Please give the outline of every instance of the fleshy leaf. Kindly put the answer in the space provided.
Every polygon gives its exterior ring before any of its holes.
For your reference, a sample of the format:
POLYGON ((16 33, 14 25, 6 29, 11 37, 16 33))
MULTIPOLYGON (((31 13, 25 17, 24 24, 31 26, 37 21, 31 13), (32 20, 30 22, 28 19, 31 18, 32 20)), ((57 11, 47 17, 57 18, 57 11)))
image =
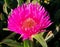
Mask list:
POLYGON ((3 10, 7 15, 8 13, 7 8, 7 4, 5 3, 3 6, 3 10))
POLYGON ((7 46, 18 47, 23 47, 22 43, 18 43, 17 41, 11 39, 7 39, 3 41, 3 43, 9 45, 7 46))
POLYGON ((47 44, 43 37, 41 33, 39 34, 37 34, 32 37, 37 40, 42 46, 43 47, 47 47, 47 44))

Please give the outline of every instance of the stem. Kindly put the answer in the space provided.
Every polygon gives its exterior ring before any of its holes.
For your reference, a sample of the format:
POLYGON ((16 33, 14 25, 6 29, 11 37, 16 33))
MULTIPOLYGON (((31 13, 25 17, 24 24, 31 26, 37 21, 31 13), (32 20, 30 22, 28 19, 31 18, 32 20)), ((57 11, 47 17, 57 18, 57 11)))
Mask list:
POLYGON ((33 47, 33 45, 32 41, 28 40, 24 40, 24 47, 33 47))
POLYGON ((28 40, 24 40, 24 47, 29 47, 29 45, 27 41, 28 40))

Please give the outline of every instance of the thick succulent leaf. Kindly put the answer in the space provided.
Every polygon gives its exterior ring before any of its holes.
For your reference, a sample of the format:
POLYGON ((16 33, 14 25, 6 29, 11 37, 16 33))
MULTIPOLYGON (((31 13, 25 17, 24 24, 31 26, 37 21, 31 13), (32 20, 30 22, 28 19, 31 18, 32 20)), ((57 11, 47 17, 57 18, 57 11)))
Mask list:
POLYGON ((3 10, 7 15, 8 13, 7 8, 7 4, 5 3, 3 6, 3 10))
POLYGON ((41 33, 39 34, 37 34, 32 37, 37 40, 42 46, 43 47, 47 47, 47 44, 43 37, 41 33))
POLYGON ((18 47, 23 47, 22 43, 18 43, 17 41, 10 39, 5 39, 3 42, 3 43, 9 45, 7 46, 18 47))

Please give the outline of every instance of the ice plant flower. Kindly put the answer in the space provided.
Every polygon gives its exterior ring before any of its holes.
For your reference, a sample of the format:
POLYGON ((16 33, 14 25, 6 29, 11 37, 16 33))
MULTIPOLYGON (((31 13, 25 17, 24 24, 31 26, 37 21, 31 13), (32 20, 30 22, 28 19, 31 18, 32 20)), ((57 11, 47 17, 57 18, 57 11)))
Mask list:
POLYGON ((30 4, 24 4, 20 6, 19 6, 11 11, 11 13, 8 17, 8 29, 13 32, 20 34, 21 34, 21 35, 24 40, 27 39, 31 39, 31 36, 38 33, 42 32, 42 30, 43 30, 51 25, 52 23, 50 19, 50 17, 48 13, 43 6, 39 5, 38 3, 34 4, 32 3, 28 3, 30 4))

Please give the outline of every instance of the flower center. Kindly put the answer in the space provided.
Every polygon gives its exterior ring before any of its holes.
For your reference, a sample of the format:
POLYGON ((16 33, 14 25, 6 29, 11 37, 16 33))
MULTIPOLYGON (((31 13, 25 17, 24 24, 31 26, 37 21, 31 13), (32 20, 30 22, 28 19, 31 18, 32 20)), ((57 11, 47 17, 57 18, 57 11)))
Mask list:
POLYGON ((31 28, 36 25, 36 22, 31 18, 29 18, 25 20, 22 27, 25 28, 31 28))

